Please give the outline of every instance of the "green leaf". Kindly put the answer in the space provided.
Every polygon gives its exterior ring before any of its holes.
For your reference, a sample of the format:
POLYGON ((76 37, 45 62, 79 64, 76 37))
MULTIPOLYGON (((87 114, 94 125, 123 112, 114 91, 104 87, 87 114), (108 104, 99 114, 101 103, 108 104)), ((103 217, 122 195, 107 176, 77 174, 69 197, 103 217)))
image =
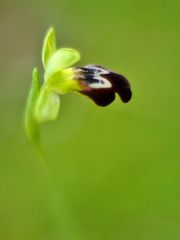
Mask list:
POLYGON ((35 108, 34 113, 35 118, 38 123, 43 123, 48 121, 52 121, 56 119, 57 118, 60 106, 60 98, 57 93, 51 90, 49 90, 48 86, 45 84, 41 89, 35 108))
POLYGON ((46 68, 46 66, 49 60, 52 55, 56 50, 56 41, 55 32, 53 28, 50 28, 47 33, 44 40, 42 52, 42 60, 44 68, 46 68))
POLYGON ((45 72, 45 80, 47 81, 53 75, 59 71, 60 71, 68 67, 69 67, 75 63, 80 60, 80 56, 79 52, 73 49, 66 48, 62 48, 58 50, 57 50, 50 58, 47 64, 45 72))
POLYGON ((28 98, 25 113, 25 128, 26 134, 29 139, 30 140, 34 142, 38 141, 39 136, 38 127, 37 123, 34 118, 34 107, 39 94, 40 84, 39 80, 39 76, 37 68, 34 68, 33 71, 32 76, 32 80, 31 89, 30 89, 28 98))

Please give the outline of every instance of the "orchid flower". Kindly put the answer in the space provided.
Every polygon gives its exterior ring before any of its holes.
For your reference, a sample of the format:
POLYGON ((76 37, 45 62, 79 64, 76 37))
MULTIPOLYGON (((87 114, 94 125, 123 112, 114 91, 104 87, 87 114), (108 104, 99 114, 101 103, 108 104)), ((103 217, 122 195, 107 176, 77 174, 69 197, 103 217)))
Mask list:
POLYGON ((50 28, 45 37, 42 52, 42 61, 44 69, 44 79, 42 84, 40 83, 38 69, 34 68, 32 76, 32 83, 27 103, 25 117, 25 127, 28 138, 34 141, 38 138, 39 132, 39 125, 45 122, 52 121, 56 119, 58 115, 60 106, 60 95, 62 95, 71 92, 78 92, 90 97, 98 106, 106 106, 115 100, 115 93, 118 94, 123 102, 128 102, 131 98, 131 91, 129 82, 125 77, 119 74, 98 65, 89 65, 82 67, 72 67, 76 62, 80 60, 80 55, 78 51, 70 48, 63 48, 57 49, 55 34, 54 28, 50 28))

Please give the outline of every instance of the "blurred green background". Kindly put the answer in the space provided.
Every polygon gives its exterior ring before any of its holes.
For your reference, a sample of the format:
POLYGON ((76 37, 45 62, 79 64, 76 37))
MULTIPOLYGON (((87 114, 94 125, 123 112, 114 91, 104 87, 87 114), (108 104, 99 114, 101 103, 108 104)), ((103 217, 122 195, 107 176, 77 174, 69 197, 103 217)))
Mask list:
POLYGON ((113 240, 176 240, 180 239, 180 127, 180 65, 180 1, 154 0, 149 1, 141 0, 114 1, 94 0, 89 1, 79 0, 0 0, 0 137, 0 240, 98 240, 102 239, 113 240), (45 163, 24 136, 22 121, 27 94, 30 86, 32 68, 36 65, 42 69, 40 60, 43 35, 51 24, 56 29, 59 46, 76 48, 81 52, 82 58, 78 66, 93 63, 100 64, 125 75, 131 82, 133 93, 132 101, 125 105, 117 98, 113 104, 105 108, 98 107, 87 98, 80 95, 70 94, 62 97, 61 113, 57 121, 42 126, 42 137, 45 154, 45 163))

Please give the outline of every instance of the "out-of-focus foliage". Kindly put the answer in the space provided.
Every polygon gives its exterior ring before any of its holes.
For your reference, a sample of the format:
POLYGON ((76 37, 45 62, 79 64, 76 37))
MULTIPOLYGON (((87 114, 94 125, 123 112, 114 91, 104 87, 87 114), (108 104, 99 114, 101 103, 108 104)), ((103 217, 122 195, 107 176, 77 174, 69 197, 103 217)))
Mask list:
POLYGON ((180 168, 179 129, 180 115, 179 105, 180 71, 179 65, 180 59, 180 27, 180 4, 178 0, 167 1, 157 0, 148 1, 142 0, 113 1, 51 0, 40 1, 0 0, 0 21, 1 29, 0 48, 1 52, 0 65, 1 86, 0 91, 0 153, 0 239, 13 240, 52 240, 61 239, 66 240, 87 239, 160 240, 180 240, 180 187, 180 168), (40 64, 42 35, 50 25, 54 25, 62 47, 72 47, 82 52, 81 66, 90 63, 100 64, 127 76, 132 85, 133 97, 130 103, 124 104, 118 100, 106 108, 98 107, 88 99, 79 95, 68 94, 61 99, 63 107, 58 120, 42 127, 43 133, 44 161, 25 139, 22 124, 26 97, 30 86, 31 70, 35 64, 42 69, 40 64))

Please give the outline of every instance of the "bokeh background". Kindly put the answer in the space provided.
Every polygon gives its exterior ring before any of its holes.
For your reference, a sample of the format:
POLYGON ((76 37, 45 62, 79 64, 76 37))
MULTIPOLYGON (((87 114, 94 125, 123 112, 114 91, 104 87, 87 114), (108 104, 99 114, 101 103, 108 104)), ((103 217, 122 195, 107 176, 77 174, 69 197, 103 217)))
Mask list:
POLYGON ((109 0, 35 0, 0 0, 0 164, 0 239, 7 240, 116 240, 180 240, 180 115, 180 2, 176 0, 126 0, 121 1, 109 0), (36 65, 41 69, 41 49, 43 37, 49 26, 54 26, 56 30, 59 46, 76 48, 81 52, 82 58, 78 66, 96 62, 125 75, 131 82, 133 93, 132 101, 125 105, 117 98, 113 104, 105 108, 98 107, 86 97, 76 94, 63 95, 60 115, 57 121, 44 125, 41 130, 44 153, 44 160, 26 139, 23 130, 23 117, 26 100, 31 81, 31 70, 36 65))

